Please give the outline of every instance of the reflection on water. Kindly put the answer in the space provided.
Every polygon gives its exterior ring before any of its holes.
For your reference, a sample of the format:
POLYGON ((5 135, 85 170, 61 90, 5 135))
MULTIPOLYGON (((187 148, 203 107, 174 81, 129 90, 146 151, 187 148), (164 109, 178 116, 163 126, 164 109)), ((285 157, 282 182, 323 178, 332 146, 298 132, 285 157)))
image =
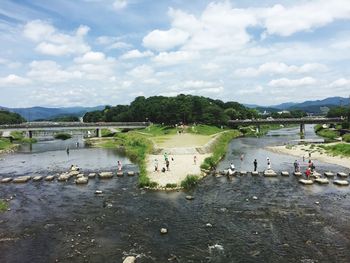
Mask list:
MULTIPOLYGON (((120 262, 125 255, 138 255, 137 262, 317 262, 350 262, 350 201, 349 188, 340 188, 331 184, 327 186, 300 186, 294 176, 271 178, 244 176, 235 177, 229 180, 225 177, 206 177, 191 193, 175 192, 168 193, 149 191, 137 188, 137 177, 124 176, 106 180, 92 179, 87 186, 78 187, 71 182, 65 183, 54 182, 28 183, 24 185, 0 185, 0 197, 5 199, 16 194, 10 204, 12 210, 0 215, 0 262, 83 262, 120 262), (170 232, 162 236, 159 231, 163 226, 170 232), (96 189, 104 191, 103 196, 94 196, 96 189), (184 199, 188 193, 196 197, 191 201, 184 199)), ((274 155, 264 150, 263 147, 282 143, 299 136, 292 128, 272 132, 281 136, 268 136, 261 138, 240 138, 232 142, 227 158, 219 165, 224 168, 232 158, 236 164, 250 170, 253 158, 257 158, 261 169, 268 155, 272 161, 273 169, 280 170, 290 167, 294 157, 274 155), (244 154, 244 161, 240 165, 240 154, 244 154)), ((85 149, 77 149, 77 160, 83 162, 84 157, 92 160, 100 155, 108 159, 103 161, 104 165, 113 167, 118 156, 111 153, 109 158, 106 150, 85 149)), ((24 171, 32 155, 40 161, 40 154, 65 153, 64 148, 48 152, 22 153, 6 156, 6 162, 10 159, 26 161, 23 168, 11 167, 19 174, 24 171)), ((45 164, 36 168, 43 171, 47 165, 62 167, 65 164, 56 164, 57 155, 45 164)), ((4 173, 2 162, 0 171, 4 173)), ((319 163, 322 168, 328 165, 319 163)), ((333 166, 338 170, 343 168, 333 166)))

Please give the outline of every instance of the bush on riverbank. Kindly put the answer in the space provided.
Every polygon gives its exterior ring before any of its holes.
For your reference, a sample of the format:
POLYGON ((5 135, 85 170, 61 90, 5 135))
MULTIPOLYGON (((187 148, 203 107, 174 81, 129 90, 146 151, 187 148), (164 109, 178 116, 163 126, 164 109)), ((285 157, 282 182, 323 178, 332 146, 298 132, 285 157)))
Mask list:
POLYGON ((54 137, 55 139, 66 140, 71 138, 72 136, 70 134, 66 133, 57 133, 59 134, 55 134, 54 137))
POLYGON ((199 181, 199 177, 195 175, 187 175, 185 179, 181 182, 181 187, 182 187, 187 190, 191 189, 192 188, 196 185, 197 185, 198 181, 199 181))
POLYGON ((350 144, 342 143, 338 143, 340 144, 328 145, 330 146, 324 145, 318 146, 326 150, 326 153, 329 153, 335 156, 337 156, 350 157, 350 144))
POLYGON ((343 140, 344 141, 350 143, 350 134, 346 134, 345 135, 344 134, 342 138, 343 140))
POLYGON ((8 203, 5 201, 1 199, 0 200, 0 212, 3 212, 8 210, 8 203))
POLYGON ((8 139, 2 138, 0 138, 0 150, 5 150, 10 148, 11 147, 11 143, 8 139))
POLYGON ((11 135, 14 141, 16 141, 18 143, 36 143, 37 141, 36 139, 32 138, 28 138, 24 136, 24 132, 18 131, 15 131, 11 132, 11 135))
POLYGON ((215 142, 213 146, 212 145, 213 151, 212 156, 206 158, 201 166, 202 169, 206 169, 206 170, 215 168, 216 164, 224 157, 227 151, 228 146, 231 140, 241 135, 240 131, 234 130, 230 130, 230 131, 223 133, 218 136, 220 136, 215 142))
POLYGON ((340 136, 339 132, 335 130, 325 129, 321 129, 323 130, 318 131, 317 134, 322 137, 328 138, 329 139, 334 140, 340 136))

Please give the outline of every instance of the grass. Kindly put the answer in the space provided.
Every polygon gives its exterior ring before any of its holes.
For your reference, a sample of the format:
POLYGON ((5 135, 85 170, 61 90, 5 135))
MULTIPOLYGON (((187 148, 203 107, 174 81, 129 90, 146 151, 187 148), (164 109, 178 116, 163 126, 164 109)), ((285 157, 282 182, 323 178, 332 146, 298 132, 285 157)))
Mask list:
POLYGON ((167 183, 165 187, 168 188, 175 188, 179 186, 175 183, 167 183))
POLYGON ((213 146, 213 151, 212 156, 206 158, 201 166, 202 169, 206 169, 206 170, 215 168, 217 164, 225 155, 227 151, 228 145, 231 140, 241 135, 240 131, 235 130, 231 130, 229 131, 221 134, 219 138, 216 141, 213 146))
POLYGON ((324 129, 322 129, 320 130, 316 133, 320 136, 333 140, 339 137, 339 132, 338 132, 334 130, 324 129))
POLYGON ((201 125, 192 126, 187 129, 187 132, 190 133, 204 135, 212 135, 223 131, 224 129, 219 128, 215 126, 204 125, 200 124, 201 125))
POLYGON ((182 187, 187 190, 191 189, 192 188, 197 185, 197 184, 199 180, 199 176, 193 175, 187 175, 185 179, 181 182, 181 187, 182 187))
POLYGON ((66 133, 57 133, 59 134, 55 134, 54 137, 55 139, 66 140, 71 138, 72 136, 70 134, 66 133))
POLYGON ((344 141, 350 143, 350 134, 346 134, 345 135, 344 134, 342 138, 343 140, 344 141))
POLYGON ((0 150, 4 150, 9 149, 12 147, 12 143, 7 139, 3 138, 0 138, 0 150))
POLYGON ((327 153, 331 154, 334 156, 350 157, 350 144, 344 143, 338 143, 340 144, 328 145, 330 146, 324 145, 320 145, 319 147, 323 148, 326 152, 327 153))
POLYGON ((7 202, 1 199, 0 200, 0 212, 4 212, 8 210, 9 207, 7 202))
POLYGON ((11 136, 12 136, 14 141, 21 143, 36 143, 37 141, 37 140, 33 138, 29 138, 25 137, 23 132, 19 131, 13 131, 12 133, 11 131, 11 136))
POLYGON ((101 131, 102 138, 103 137, 113 137, 115 133, 110 130, 106 128, 103 128, 101 131))
POLYGON ((176 134, 176 128, 174 127, 155 124, 156 125, 151 125, 144 129, 137 130, 139 131, 137 132, 141 133, 152 136, 160 136, 167 135, 176 134))

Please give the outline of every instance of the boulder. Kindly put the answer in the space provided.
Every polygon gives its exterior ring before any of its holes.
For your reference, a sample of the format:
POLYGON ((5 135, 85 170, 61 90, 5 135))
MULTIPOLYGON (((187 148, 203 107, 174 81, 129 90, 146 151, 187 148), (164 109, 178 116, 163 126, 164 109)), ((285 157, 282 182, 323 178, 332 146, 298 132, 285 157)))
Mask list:
POLYGON ((258 197, 257 196, 253 196, 252 199, 254 200, 258 200, 258 197))
POLYGON ((264 176, 267 177, 276 177, 277 175, 277 173, 273 170, 269 169, 264 171, 264 176))
POLYGON ((348 177, 348 174, 347 174, 343 172, 338 172, 337 174, 339 177, 344 178, 348 177))
POLYGON ((54 180, 54 176, 52 175, 48 176, 46 176, 44 180, 47 181, 53 181, 54 180))
POLYGON ((304 179, 300 179, 299 182, 300 183, 304 185, 312 185, 313 183, 313 181, 311 180, 304 179))
POLYGON ((206 226, 207 227, 211 228, 212 227, 213 227, 211 223, 207 223, 206 226))
POLYGON ((321 174, 315 171, 314 171, 310 176, 314 178, 316 178, 316 179, 321 177, 321 174))
POLYGON ((167 234, 168 232, 169 231, 165 228, 161 228, 160 231, 161 234, 167 234))
POLYGON ((136 261, 136 257, 132 256, 127 256, 123 261, 123 263, 135 263, 136 261))
POLYGON ((57 180, 61 182, 65 182, 69 180, 71 176, 69 175, 71 174, 65 173, 63 174, 62 174, 58 176, 57 180))
POLYGON ((251 174, 253 176, 258 176, 259 174, 259 172, 257 171, 252 171, 251 174))
POLYGON ((326 172, 323 174, 327 177, 334 177, 334 173, 330 172, 326 172))
POLYGON ((35 182, 40 181, 43 179, 43 176, 34 176, 32 180, 35 182))
POLYGON ((188 194, 185 198, 188 200, 193 200, 195 198, 193 196, 189 195, 188 194))
POLYGON ((125 174, 121 171, 118 171, 117 174, 118 177, 121 177, 125 174))
POLYGON ((339 186, 348 186, 349 184, 349 182, 345 180, 335 180, 333 183, 339 186))
POLYGON ((78 184, 87 184, 88 182, 88 177, 83 177, 85 176, 81 177, 80 177, 75 180, 75 183, 78 184))
POLYGON ((282 171, 281 174, 283 176, 289 176, 289 172, 287 171, 282 171))
POLYGON ((247 175, 247 171, 240 171, 240 175, 243 176, 247 175))
POLYGON ((113 177, 113 173, 111 172, 101 172, 100 174, 99 172, 99 177, 102 179, 109 179, 113 177))
POLYGON ((21 176, 13 179, 13 183, 24 183, 28 182, 31 178, 31 176, 21 176))
POLYGON ((79 173, 76 177, 79 178, 84 177, 84 174, 79 173))
POLYGON ((315 183, 316 182, 319 184, 329 184, 329 180, 326 178, 319 178, 315 179, 315 183))
POLYGON ((7 178, 2 178, 1 181, 1 183, 8 183, 12 181, 14 179, 10 177, 5 177, 7 178))
POLYGON ((296 176, 302 176, 302 173, 300 172, 294 172, 293 174, 296 176))
POLYGON ((103 194, 103 191, 100 190, 96 190, 95 193, 96 195, 103 194))
POLYGON ((72 171, 68 173, 70 174, 68 175, 72 176, 76 176, 81 172, 77 171, 72 171))
POLYGON ((128 171, 127 174, 129 176, 134 176, 135 174, 135 172, 133 171, 128 171))
POLYGON ((90 173, 89 175, 88 173, 88 178, 93 179, 91 178, 95 178, 96 174, 97 173, 90 173))

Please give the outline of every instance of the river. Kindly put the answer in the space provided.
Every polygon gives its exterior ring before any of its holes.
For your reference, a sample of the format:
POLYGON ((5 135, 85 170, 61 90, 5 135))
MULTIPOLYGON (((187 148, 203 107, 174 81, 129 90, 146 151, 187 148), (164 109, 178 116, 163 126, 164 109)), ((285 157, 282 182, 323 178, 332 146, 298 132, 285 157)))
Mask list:
MULTIPOLYGON (((305 187, 299 184, 294 176, 271 178, 249 176, 237 176, 231 180, 209 176, 203 179, 196 188, 189 192, 159 192, 137 189, 137 177, 117 177, 110 180, 91 179, 87 186, 77 186, 72 182, 31 182, 22 185, 0 184, 0 198, 13 198, 9 202, 11 210, 0 214, 0 262, 121 262, 126 255, 137 255, 137 262, 321 262, 350 262, 350 192, 348 187, 340 188, 332 184, 325 186, 314 185, 305 187), (160 235, 161 227, 168 228, 168 234, 160 235), (101 197, 94 194, 95 190, 101 190, 105 193, 101 197), (189 201, 184 198, 189 194, 194 195, 194 200, 189 201)), ((78 137, 65 142, 51 141, 39 142, 30 148, 22 147, 18 153, 0 156, 0 173, 1 177, 34 174, 48 175, 64 171, 72 164, 77 164, 86 172, 116 169, 116 160, 121 160, 127 170, 138 169, 129 160, 114 150, 87 148, 80 141, 80 147, 76 148, 78 137), (65 150, 69 144, 70 150, 69 157, 65 150)), ((264 150, 265 146, 281 144, 298 138, 298 128, 287 128, 271 132, 262 138, 239 138, 232 141, 225 159, 219 165, 219 169, 225 169, 231 161, 240 169, 252 170, 252 161, 257 158, 260 170, 265 169, 267 156, 271 159, 273 170, 291 170, 295 157, 275 154, 264 150), (243 162, 239 159, 243 153, 243 162)), ((315 162, 318 170, 350 171, 338 166, 315 162)), ((311 126, 307 126, 306 138, 316 137, 311 126)))

